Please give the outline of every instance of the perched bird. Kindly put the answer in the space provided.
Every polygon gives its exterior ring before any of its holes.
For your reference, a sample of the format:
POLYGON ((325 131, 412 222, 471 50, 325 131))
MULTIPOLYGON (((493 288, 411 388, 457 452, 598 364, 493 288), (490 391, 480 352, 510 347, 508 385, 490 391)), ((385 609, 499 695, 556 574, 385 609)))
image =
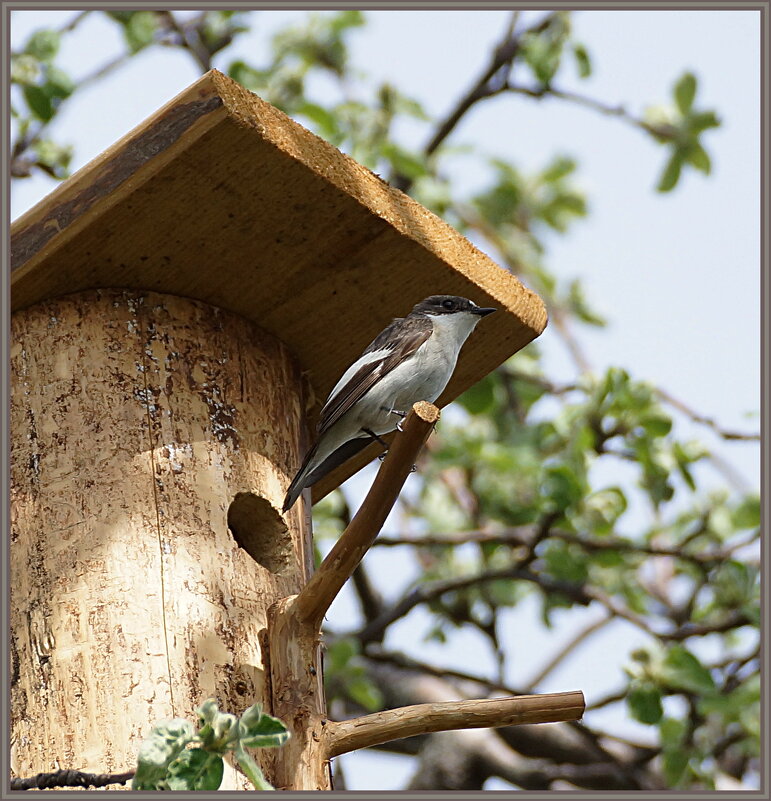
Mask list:
POLYGON ((320 414, 316 441, 290 485, 283 504, 283 511, 287 511, 303 491, 376 439, 385 445, 380 436, 393 430, 415 403, 422 400, 434 402, 446 387, 455 368, 460 349, 480 319, 497 309, 480 307, 466 298, 447 295, 434 295, 418 303, 406 317, 396 319, 373 340, 358 360, 349 367, 332 390, 320 414))

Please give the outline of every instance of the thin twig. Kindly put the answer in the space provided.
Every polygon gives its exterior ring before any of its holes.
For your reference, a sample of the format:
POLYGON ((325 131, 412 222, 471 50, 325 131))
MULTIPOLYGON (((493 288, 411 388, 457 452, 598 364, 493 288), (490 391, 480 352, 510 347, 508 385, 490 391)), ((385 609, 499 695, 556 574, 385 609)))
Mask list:
POLYGON ((480 685, 494 691, 502 692, 512 696, 522 694, 522 690, 514 688, 500 682, 464 672, 440 666, 433 665, 417 660, 402 653, 384 650, 377 646, 368 645, 365 649, 364 656, 368 659, 378 662, 384 662, 406 670, 410 670, 442 678, 451 678, 480 685))
POLYGON ((671 641, 681 641, 693 637, 700 637, 715 633, 724 633, 753 623, 750 617, 743 612, 735 610, 718 622, 701 624, 689 622, 683 624, 673 631, 656 634, 662 640, 671 641))
MULTIPOLYGON (((685 542, 670 547, 645 544, 609 536, 597 539, 552 528, 547 536, 551 539, 557 539, 577 545, 590 552, 617 551, 653 556, 671 557, 707 566, 723 562, 736 550, 752 543, 759 535, 759 530, 741 541, 719 549, 699 551, 684 551, 685 542)), ((496 530, 476 530, 453 533, 440 533, 405 536, 392 535, 379 538, 374 544, 378 547, 391 547, 407 545, 418 547, 452 547, 469 543, 499 544, 532 547, 535 535, 532 526, 496 530)))
POLYGON ((83 10, 73 16, 66 24, 61 27, 58 31, 61 34, 72 32, 91 12, 91 10, 83 10))
POLYGON ((726 429, 720 426, 715 419, 699 413, 660 387, 656 387, 655 392, 660 399, 672 406, 695 422, 706 426, 710 428, 720 437, 727 440, 756 441, 760 441, 761 437, 759 432, 739 432, 726 429))
POLYGON ((504 579, 522 580, 538 584, 544 591, 564 594, 577 604, 588 605, 595 599, 580 586, 558 581, 534 573, 526 569, 509 568, 484 572, 462 577, 420 585, 375 620, 364 626, 356 635, 363 643, 377 641, 387 627, 397 620, 403 617, 416 607, 450 592, 464 589, 471 586, 489 581, 504 579))
MULTIPOLYGON (((495 48, 488 64, 480 75, 437 127, 423 151, 425 156, 432 155, 450 135, 469 110, 477 103, 484 99, 505 91, 512 66, 518 52, 521 35, 516 33, 517 12, 514 12, 501 39, 495 48)), ((403 191, 408 192, 414 180, 406 175, 395 174, 390 177, 390 183, 403 191)), ((558 12, 550 12, 525 32, 537 33, 548 27, 558 12)))
POLYGON ((180 23, 171 11, 165 10, 155 12, 170 33, 176 33, 179 38, 178 46, 188 51, 194 59, 202 72, 208 72, 211 68, 211 54, 202 41, 199 32, 199 27, 203 22, 208 12, 204 11, 185 23, 180 23))
POLYGON ((558 651, 541 669, 535 676, 526 683, 526 686, 531 689, 535 689, 539 687, 548 675, 552 673, 566 658, 569 654, 590 636, 605 626, 613 620, 612 616, 608 615, 594 621, 580 630, 561 647, 558 651))
POLYGON ((636 116, 627 111, 623 105, 612 105, 579 93, 558 89, 552 85, 532 87, 509 84, 505 91, 530 97, 539 100, 550 97, 565 100, 591 109, 605 115, 618 118, 634 126, 658 137, 669 138, 673 135, 674 129, 670 126, 664 125, 655 126, 636 116))
POLYGON ((625 689, 616 691, 600 698, 587 706, 586 712, 602 708, 609 705, 622 701, 627 697, 628 691, 625 689))

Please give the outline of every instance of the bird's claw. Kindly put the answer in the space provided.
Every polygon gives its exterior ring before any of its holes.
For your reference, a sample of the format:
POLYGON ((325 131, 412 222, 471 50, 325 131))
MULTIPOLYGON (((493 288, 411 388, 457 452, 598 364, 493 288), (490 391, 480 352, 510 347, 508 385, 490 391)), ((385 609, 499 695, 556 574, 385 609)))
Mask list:
POLYGON ((407 412, 393 409, 392 408, 391 413, 399 416, 400 418, 396 425, 397 430, 401 432, 403 431, 403 427, 404 421, 407 415, 407 412))
POLYGON ((417 468, 418 469, 416 464, 412 464, 410 472, 412 473, 417 472, 417 468))

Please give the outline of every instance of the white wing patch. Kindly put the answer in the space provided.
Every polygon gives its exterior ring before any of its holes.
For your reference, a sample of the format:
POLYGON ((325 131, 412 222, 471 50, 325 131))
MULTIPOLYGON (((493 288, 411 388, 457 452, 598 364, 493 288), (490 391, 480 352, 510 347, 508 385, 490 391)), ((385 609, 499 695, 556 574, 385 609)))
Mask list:
POLYGON ((324 406, 326 408, 332 403, 338 394, 350 381, 357 372, 365 365, 384 360, 388 356, 392 349, 384 348, 364 354, 348 368, 332 390, 324 406))

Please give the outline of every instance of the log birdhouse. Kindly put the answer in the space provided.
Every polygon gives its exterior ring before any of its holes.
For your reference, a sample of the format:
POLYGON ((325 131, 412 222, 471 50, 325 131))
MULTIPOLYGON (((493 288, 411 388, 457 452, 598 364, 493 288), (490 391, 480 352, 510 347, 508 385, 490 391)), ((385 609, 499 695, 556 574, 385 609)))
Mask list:
MULTIPOLYGON (((12 767, 21 776, 64 767, 101 773, 131 769, 141 740, 160 718, 194 717, 194 708, 210 695, 235 714, 257 701, 287 724, 293 734, 288 744, 263 759, 268 776, 278 788, 330 789, 328 762, 333 755, 415 730, 364 738, 325 717, 318 631, 329 597, 343 583, 377 532, 346 532, 334 560, 314 575, 308 494, 286 514, 279 512, 284 493, 306 450, 323 399, 347 366, 393 317, 405 315, 418 300, 435 293, 459 294, 500 310, 475 331, 438 406, 443 406, 537 336, 547 321, 542 301, 432 213, 228 78, 213 70, 81 170, 15 223, 12 229, 12 606, 12 767)), ((426 403, 413 412, 381 468, 379 497, 367 497, 368 527, 389 509, 420 446, 439 413, 426 403)), ((583 708, 575 692, 544 716, 544 705, 525 698, 468 726, 576 718, 583 708)), ((317 498, 333 489, 379 451, 366 451, 313 489, 317 498)), ((246 788, 240 773, 230 770, 222 787, 246 788)))

